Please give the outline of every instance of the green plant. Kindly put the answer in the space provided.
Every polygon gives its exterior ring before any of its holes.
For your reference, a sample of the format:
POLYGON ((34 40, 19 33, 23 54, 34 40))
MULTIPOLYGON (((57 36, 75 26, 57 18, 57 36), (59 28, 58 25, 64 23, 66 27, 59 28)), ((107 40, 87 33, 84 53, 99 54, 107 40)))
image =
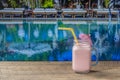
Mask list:
POLYGON ((42 7, 45 8, 51 8, 55 5, 53 5, 53 0, 44 0, 42 3, 42 7))
POLYGON ((108 9, 109 1, 109 0, 104 0, 105 5, 104 3, 106 9, 107 7, 108 9))
POLYGON ((12 7, 14 8, 18 6, 17 4, 17 0, 8 0, 8 4, 12 7))

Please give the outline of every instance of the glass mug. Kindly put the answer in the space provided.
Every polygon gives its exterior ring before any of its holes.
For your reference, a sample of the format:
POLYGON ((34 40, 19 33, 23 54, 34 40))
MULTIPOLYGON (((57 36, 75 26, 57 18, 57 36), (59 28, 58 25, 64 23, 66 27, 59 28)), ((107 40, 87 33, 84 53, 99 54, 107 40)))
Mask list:
POLYGON ((85 41, 78 40, 80 41, 78 43, 74 43, 72 50, 72 67, 73 71, 81 73, 88 73, 90 70, 91 69, 91 51, 94 50, 96 54, 96 63, 94 64, 92 64, 92 66, 94 66, 98 64, 98 55, 97 50, 92 48, 89 42, 85 41))

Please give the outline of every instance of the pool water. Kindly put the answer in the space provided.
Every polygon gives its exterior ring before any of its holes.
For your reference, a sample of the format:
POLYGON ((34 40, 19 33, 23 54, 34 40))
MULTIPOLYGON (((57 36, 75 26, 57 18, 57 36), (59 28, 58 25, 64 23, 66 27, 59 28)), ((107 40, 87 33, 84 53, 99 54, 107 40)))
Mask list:
MULTIPOLYGON (((106 21, 62 21, 53 21, 33 22, 26 21, 18 22, 12 22, 8 21, 10 22, 0 22, 0 60, 11 61, 71 61, 72 59, 72 55, 73 37, 70 31, 60 31, 59 32, 58 27, 68 27, 73 28, 77 37, 82 33, 89 34, 91 38, 93 43, 93 47, 96 48, 99 54, 99 60, 106 60, 104 61, 111 60, 120 60, 120 24, 116 22, 113 22, 109 23, 106 21)), ((92 51, 92 60, 95 60, 96 58, 94 54, 94 51, 92 51)))

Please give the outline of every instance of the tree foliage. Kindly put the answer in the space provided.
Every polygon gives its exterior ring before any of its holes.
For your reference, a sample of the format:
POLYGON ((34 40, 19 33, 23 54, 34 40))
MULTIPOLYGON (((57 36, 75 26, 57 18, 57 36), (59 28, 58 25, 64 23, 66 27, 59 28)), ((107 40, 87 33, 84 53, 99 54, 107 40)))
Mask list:
POLYGON ((53 1, 54 0, 42 0, 42 7, 45 8, 52 8, 54 6, 53 1))
POLYGON ((14 7, 12 8, 18 7, 17 2, 17 0, 8 0, 8 4, 12 7, 14 7))
POLYGON ((23 7, 23 5, 29 5, 29 7, 34 8, 39 7, 48 8, 52 8, 54 6, 53 1, 54 0, 6 0, 6 2, 8 5, 8 7, 16 8, 23 7))

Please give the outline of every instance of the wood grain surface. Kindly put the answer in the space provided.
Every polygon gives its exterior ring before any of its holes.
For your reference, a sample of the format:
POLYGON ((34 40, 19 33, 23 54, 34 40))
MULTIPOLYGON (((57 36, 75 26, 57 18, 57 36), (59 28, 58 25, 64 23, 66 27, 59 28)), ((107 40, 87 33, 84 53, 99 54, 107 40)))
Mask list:
POLYGON ((106 61, 98 62, 100 63, 96 66, 93 66, 90 72, 86 74, 79 74, 74 72, 71 67, 72 65, 72 63, 70 62, 44 62, 38 61, 40 62, 0 62, 0 80, 120 80, 120 61, 114 61, 116 62, 110 61, 108 61, 104 62, 106 61))

